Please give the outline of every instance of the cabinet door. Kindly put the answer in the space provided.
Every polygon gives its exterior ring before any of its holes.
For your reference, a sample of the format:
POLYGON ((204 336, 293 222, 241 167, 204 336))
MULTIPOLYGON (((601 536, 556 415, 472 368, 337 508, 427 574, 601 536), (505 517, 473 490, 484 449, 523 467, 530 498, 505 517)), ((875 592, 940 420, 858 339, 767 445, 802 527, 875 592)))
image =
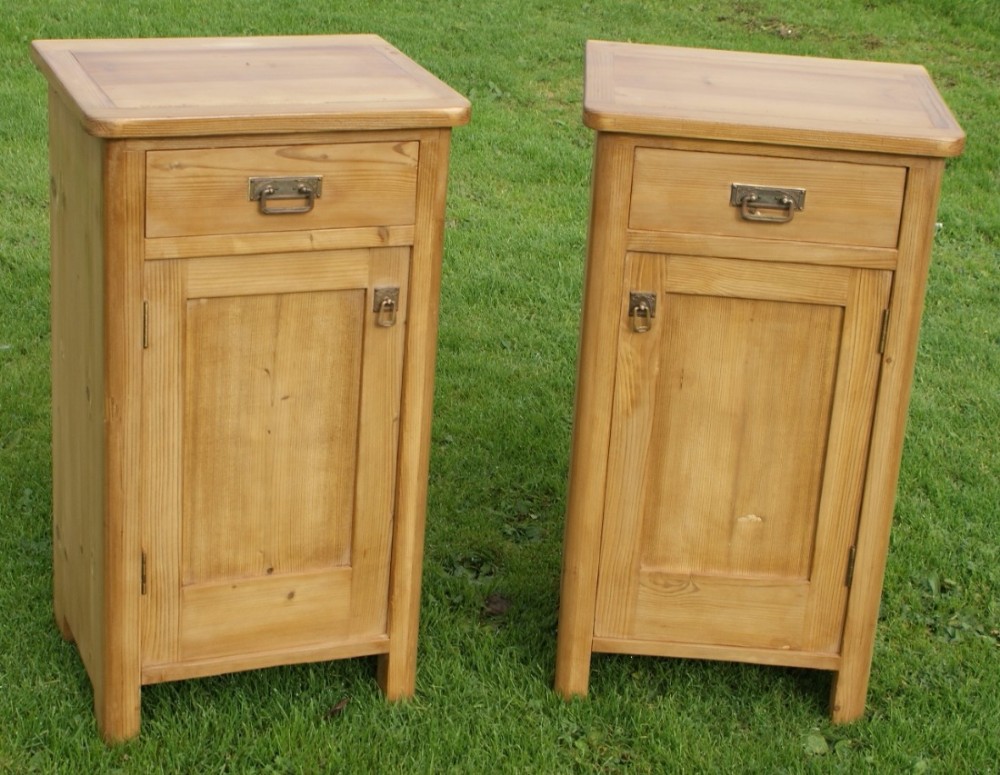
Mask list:
POLYGON ((331 252, 147 262, 144 272, 146 314, 141 447, 145 588, 142 630, 144 665, 171 664, 371 639, 385 633, 409 251, 408 247, 331 252), (398 301, 378 310, 377 291, 398 288, 398 301))
POLYGON ((880 359, 879 340, 891 282, 890 272, 740 260, 628 254, 619 339, 595 631, 601 637, 831 653, 839 651, 846 596, 846 576, 858 518, 880 359), (648 320, 628 315, 629 291, 656 292, 655 317, 648 320))

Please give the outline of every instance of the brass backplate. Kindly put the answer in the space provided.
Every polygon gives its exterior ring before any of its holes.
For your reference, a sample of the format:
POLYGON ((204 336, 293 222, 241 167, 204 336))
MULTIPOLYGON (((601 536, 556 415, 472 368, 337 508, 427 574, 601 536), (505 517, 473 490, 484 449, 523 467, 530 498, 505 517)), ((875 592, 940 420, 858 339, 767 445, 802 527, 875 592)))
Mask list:
POLYGON ((790 202, 793 208, 800 211, 804 209, 806 190, 801 188, 784 188, 763 186, 752 184, 732 183, 731 188, 730 205, 741 208, 746 200, 751 200, 755 207, 783 209, 788 206, 786 202, 790 202))
POLYGON ((634 317, 637 311, 644 317, 654 318, 656 314, 656 310, 657 296, 655 292, 633 292, 629 293, 629 300, 628 313, 629 317, 634 317))
POLYGON ((248 199, 252 201, 260 200, 262 194, 266 192, 267 197, 273 199, 300 198, 311 192, 313 198, 320 198, 322 193, 322 175, 312 176, 278 177, 250 177, 248 185, 248 199))

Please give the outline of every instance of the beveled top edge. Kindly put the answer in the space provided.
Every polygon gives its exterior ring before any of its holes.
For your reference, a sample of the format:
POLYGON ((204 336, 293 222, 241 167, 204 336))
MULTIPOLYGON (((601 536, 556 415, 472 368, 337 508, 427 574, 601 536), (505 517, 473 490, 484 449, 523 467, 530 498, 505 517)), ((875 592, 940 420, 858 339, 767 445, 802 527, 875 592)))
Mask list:
POLYGON ((104 138, 199 136, 235 133, 246 134, 451 127, 469 123, 471 111, 470 101, 380 37, 373 34, 342 35, 292 35, 286 36, 71 39, 42 39, 31 42, 30 56, 53 89, 65 99, 90 134, 104 138), (377 95, 366 100, 366 95, 340 103, 289 99, 256 106, 251 98, 244 105, 236 101, 226 105, 183 105, 171 111, 116 105, 101 84, 97 83, 81 61, 89 57, 148 54, 169 56, 190 51, 227 54, 255 51, 301 51, 325 47, 331 52, 348 47, 366 48, 393 65, 403 77, 420 89, 418 93, 381 100, 377 95))
MULTIPOLYGON (((597 131, 721 140, 945 157, 959 155, 964 147, 965 134, 936 89, 926 69, 919 65, 699 48, 691 48, 597 40, 587 40, 583 121, 597 131), (730 115, 708 111, 679 100, 668 104, 669 85, 645 105, 636 97, 620 97, 630 84, 615 83, 614 58, 621 55, 648 60, 647 78, 666 62, 685 69, 688 77, 710 67, 716 72, 738 73, 741 68, 788 73, 802 72, 801 81, 813 77, 846 86, 861 82, 901 85, 914 103, 919 103, 923 126, 909 121, 878 120, 875 116, 864 122, 847 120, 844 115, 809 116, 800 104, 799 115, 776 116, 775 104, 767 101, 767 88, 755 96, 750 89, 738 94, 743 107, 730 115)), ((825 109, 835 112, 838 104, 832 101, 825 109)), ((703 91, 707 93, 717 85, 708 83, 703 91)), ((883 113, 891 112, 891 106, 879 106, 883 113)), ((718 97, 727 96, 719 89, 718 97)))

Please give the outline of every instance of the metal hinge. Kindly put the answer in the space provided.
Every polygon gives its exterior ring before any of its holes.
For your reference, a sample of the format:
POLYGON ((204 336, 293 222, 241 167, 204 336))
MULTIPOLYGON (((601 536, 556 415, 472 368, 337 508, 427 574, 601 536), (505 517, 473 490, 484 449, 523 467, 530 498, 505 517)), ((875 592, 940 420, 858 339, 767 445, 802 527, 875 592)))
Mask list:
POLYGON ((856 546, 850 546, 847 568, 845 580, 845 584, 849 589, 852 585, 855 565, 856 550, 856 546))
POLYGON ((147 595, 147 556, 144 550, 141 554, 141 595, 147 595))
POLYGON ((886 345, 889 325, 889 308, 883 310, 881 322, 881 327, 879 339, 879 345, 878 350, 879 354, 884 354, 886 345))
POLYGON ((142 345, 143 349, 148 349, 149 343, 149 308, 148 301, 143 300, 142 321, 142 345))

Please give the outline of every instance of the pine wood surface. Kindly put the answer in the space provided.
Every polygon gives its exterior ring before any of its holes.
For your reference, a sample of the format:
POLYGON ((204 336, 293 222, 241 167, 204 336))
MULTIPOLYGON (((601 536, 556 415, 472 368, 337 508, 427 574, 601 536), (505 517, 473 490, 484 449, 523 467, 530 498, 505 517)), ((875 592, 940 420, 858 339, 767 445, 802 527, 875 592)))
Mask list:
POLYGON ((617 327, 608 323, 618 319, 621 306, 620 283, 610 279, 621 274, 620 258, 624 253, 628 208, 609 206, 613 202, 628 202, 634 149, 625 139, 600 132, 595 141, 587 256, 585 271, 572 443, 567 498, 567 510, 560 591, 555 690, 565 697, 586 695, 593 647, 599 557, 603 519, 610 433, 617 340, 617 327))
POLYGON ((379 656, 377 667, 378 683, 388 699, 412 698, 416 685, 416 669, 431 433, 444 232, 444 220, 450 146, 450 131, 438 130, 421 141, 421 163, 418 173, 416 222, 407 291, 409 308, 407 323, 405 367, 402 380, 398 421, 399 444, 394 521, 392 527, 393 551, 388 590, 387 629, 390 636, 389 648, 379 656))
POLYGON ((880 400, 875 408, 871 444, 872 453, 866 472, 862 510, 858 529, 855 580, 847 610, 843 639, 854 647, 845 651, 842 665, 834 677, 831 694, 831 710, 834 721, 847 722, 863 715, 887 556, 916 355, 935 226, 935 217, 944 169, 943 160, 912 160, 908 174, 908 197, 904 206, 899 246, 900 263, 893 280, 893 303, 890 310, 879 385, 880 400))
POLYGON ((144 630, 149 646, 143 663, 195 660, 350 640, 385 633, 396 441, 406 309, 407 248, 263 256, 235 265, 231 260, 207 258, 147 263, 146 299, 151 326, 147 336, 144 416, 173 419, 149 436, 142 456, 150 461, 144 485, 164 499, 148 505, 150 520, 149 594, 158 601, 144 630), (384 329, 373 324, 373 290, 384 285, 402 289, 396 325, 384 329), (175 462, 169 467, 157 464, 164 457, 175 462))
POLYGON ((895 248, 905 183, 905 168, 800 159, 779 159, 745 155, 637 148, 629 224, 631 229, 682 232, 717 236, 802 241, 890 248, 895 248), (730 205, 730 188, 733 183, 805 190, 805 207, 785 223, 763 224, 742 219, 739 208, 730 205))
POLYGON ((103 311, 105 432, 104 446, 106 503, 102 526, 105 551, 103 558, 103 686, 94 689, 98 725, 107 740, 122 740, 137 734, 140 723, 141 647, 139 621, 141 603, 134 590, 141 587, 140 526, 136 517, 141 505, 141 483, 138 477, 141 421, 142 360, 140 348, 143 324, 139 300, 142 292, 142 234, 132 225, 143 222, 144 202, 140 196, 122 196, 122 192, 141 191, 144 184, 143 156, 122 144, 105 143, 102 195, 104 211, 104 223, 89 225, 104 232, 104 307, 103 311))
POLYGON ((729 660, 832 670, 831 715, 835 723, 857 719, 864 708, 943 158, 960 152, 964 137, 921 68, 592 42, 588 44, 585 122, 598 129, 568 500, 555 688, 566 697, 586 693, 592 651, 729 660), (729 185, 735 183, 806 188, 806 207, 788 223, 749 223, 729 203, 729 185), (637 332, 627 306, 630 291, 656 292, 658 307, 648 332, 637 332))
POLYGON ((235 119, 242 134, 337 130, 448 127, 468 123, 470 108, 467 100, 376 35, 34 41, 32 57, 53 86, 66 96, 89 133, 105 137, 158 137, 224 134, 235 119))
POLYGON ((843 617, 844 575, 858 509, 878 360, 879 319, 888 302, 889 275, 836 267, 814 268, 759 262, 628 254, 625 287, 658 291, 658 311, 647 334, 635 334, 626 310, 622 309, 611 440, 595 636, 653 637, 682 642, 836 652, 843 617))
POLYGON ((92 193, 102 191, 103 143, 83 133, 57 97, 50 93, 50 158, 52 193, 51 246, 53 497, 53 570, 54 614, 63 636, 75 641, 94 685, 101 684, 103 671, 103 583, 105 490, 104 420, 105 348, 102 325, 104 302, 103 201, 92 193), (86 201, 87 208, 71 206, 86 201))
POLYGON ((770 144, 936 156, 958 156, 964 145, 964 134, 923 68, 917 65, 864 62, 793 56, 682 48, 601 41, 587 41, 584 119, 588 126, 601 131, 766 143, 770 144))
MULTIPOLYGON (((324 229, 347 227, 412 225, 413 221, 419 143, 413 142, 390 143, 332 143, 321 145, 286 145, 249 148, 211 148, 153 151, 147 154, 147 209, 146 234, 148 238, 324 229), (322 191, 310 212, 261 216, 257 202, 248 199, 250 177, 293 177, 301 175, 322 176, 322 191)), ((301 205, 301 201, 275 202, 270 206, 279 208, 301 205)))
POLYGON ((434 362, 450 126, 468 119, 468 102, 373 36, 304 39, 39 42, 35 59, 50 78, 53 191, 54 604, 61 632, 76 641, 92 681, 99 729, 107 741, 127 739, 140 731, 140 684, 306 661, 380 654, 378 679, 387 697, 397 700, 414 694, 434 362), (323 174, 324 192, 312 213, 265 215, 247 198, 248 176, 323 174), (261 96, 253 117, 212 96, 254 51, 250 67, 260 89, 233 89, 233 99, 261 96), (178 122, 168 118, 182 80, 200 76, 214 83, 178 122), (394 325, 379 325, 375 289, 399 288, 394 325), (113 98, 122 104, 111 124, 80 106, 113 98), (221 64, 221 82, 185 59, 191 51, 221 64), (309 62, 313 66, 303 92, 290 89, 286 78, 309 62), (354 97, 322 86, 333 74, 342 79, 354 97), (319 112, 303 118, 303 99, 319 112), (292 103, 271 104, 280 90, 292 103), (370 70, 370 84, 354 70, 370 70))

